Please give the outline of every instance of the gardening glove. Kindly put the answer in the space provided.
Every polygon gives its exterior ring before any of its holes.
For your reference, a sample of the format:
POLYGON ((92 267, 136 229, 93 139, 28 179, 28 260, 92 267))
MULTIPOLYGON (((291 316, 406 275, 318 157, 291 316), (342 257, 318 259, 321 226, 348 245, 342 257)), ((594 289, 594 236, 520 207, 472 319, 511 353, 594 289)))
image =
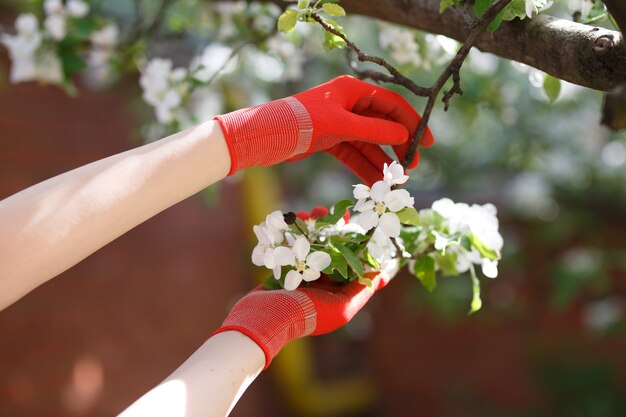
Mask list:
POLYGON ((234 330, 243 333, 255 342, 264 352, 266 361, 264 370, 268 367, 274 357, 290 340, 309 335, 318 335, 330 332, 348 323, 357 312, 365 305, 375 292, 384 287, 391 280, 385 274, 378 272, 365 273, 366 278, 372 279, 372 289, 356 280, 346 284, 335 283, 324 276, 317 280, 295 290, 267 290, 259 286, 239 300, 234 306, 222 325, 213 335, 226 331, 234 330))
MULTIPOLYGON (((241 169, 259 165, 266 166, 289 160, 297 160, 305 158, 316 152, 327 151, 337 157, 361 178, 371 178, 373 165, 380 173, 384 156, 380 145, 392 145, 398 157, 405 155, 420 117, 400 95, 383 88, 344 75, 293 96, 216 117, 223 131, 231 158, 230 176, 241 169), (353 157, 347 156, 351 148, 335 146, 343 143, 372 145, 353 157)), ((432 135, 428 129, 421 140, 424 147, 432 143, 432 135)))

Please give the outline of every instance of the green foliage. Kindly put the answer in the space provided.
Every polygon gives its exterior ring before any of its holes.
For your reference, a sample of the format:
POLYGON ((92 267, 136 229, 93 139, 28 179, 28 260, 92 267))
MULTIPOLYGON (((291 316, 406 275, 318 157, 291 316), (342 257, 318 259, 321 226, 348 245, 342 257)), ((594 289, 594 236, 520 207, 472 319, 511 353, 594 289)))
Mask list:
POLYGON ((339 252, 345 259, 352 270, 356 273, 358 277, 362 277, 364 273, 364 267, 362 262, 352 250, 348 248, 349 247, 337 241, 333 241, 330 245, 330 248, 339 252))
POLYGON ((345 11, 342 7, 337 4, 333 3, 325 3, 322 7, 323 12, 330 16, 338 17, 347 15, 345 11))
POLYGON ((414 264, 413 271, 414 274, 420 281, 429 292, 433 291, 436 285, 435 268, 435 260, 430 256, 426 256, 416 260, 414 264))
POLYGON ((551 103, 552 102, 556 101, 560 94, 561 88, 561 82, 559 79, 552 76, 547 73, 544 77, 543 88, 551 103))
POLYGON ((420 217, 416 209, 412 207, 407 207, 397 212, 397 214, 401 223, 406 225, 419 226, 420 224, 420 217))
POLYGON ((288 33, 294 30, 297 22, 299 15, 298 11, 293 9, 288 9, 278 18, 277 29, 284 33, 288 33))
POLYGON ((335 224, 341 219, 342 219, 346 212, 346 210, 354 205, 354 202, 351 200, 345 199, 347 200, 342 200, 336 203, 327 215, 317 220, 317 222, 325 224, 335 224))

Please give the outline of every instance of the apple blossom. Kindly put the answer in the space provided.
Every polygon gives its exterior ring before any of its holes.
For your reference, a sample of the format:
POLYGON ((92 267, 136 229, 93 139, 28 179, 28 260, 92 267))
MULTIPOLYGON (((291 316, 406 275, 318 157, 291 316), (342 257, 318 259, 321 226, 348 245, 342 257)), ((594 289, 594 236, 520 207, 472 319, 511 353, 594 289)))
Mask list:
POLYGON ((392 161, 390 165, 387 165, 387 163, 384 163, 383 172, 384 180, 388 185, 392 186, 397 185, 401 185, 407 182, 409 178, 409 176, 405 174, 403 166, 396 161, 392 161))
MULTIPOLYGON (((367 231, 378 226, 390 237, 399 237, 401 226, 400 221, 396 213, 406 207, 412 207, 414 203, 414 199, 406 190, 400 189, 392 190, 389 184, 384 181, 377 181, 370 189, 368 197, 359 199, 354 208, 356 211, 360 212, 357 222, 367 231)), ((363 191, 363 189, 359 189, 359 193, 363 191)))
POLYGON ((331 258, 328 253, 320 251, 311 252, 310 242, 305 237, 298 237, 295 241, 291 250, 277 252, 276 257, 277 262, 284 266, 289 265, 295 268, 287 273, 285 279, 285 289, 290 290, 295 290, 302 281, 309 282, 316 280, 321 276, 321 271, 326 268, 331 264, 331 258))

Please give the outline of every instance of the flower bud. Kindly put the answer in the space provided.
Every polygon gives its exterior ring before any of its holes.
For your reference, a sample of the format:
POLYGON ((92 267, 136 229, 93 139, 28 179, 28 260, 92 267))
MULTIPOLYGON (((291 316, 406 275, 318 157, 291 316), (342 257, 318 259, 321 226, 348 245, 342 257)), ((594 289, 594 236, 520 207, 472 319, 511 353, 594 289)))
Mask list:
POLYGON ((296 214, 293 212, 283 213, 284 221, 289 225, 291 225, 295 223, 296 219, 296 214))

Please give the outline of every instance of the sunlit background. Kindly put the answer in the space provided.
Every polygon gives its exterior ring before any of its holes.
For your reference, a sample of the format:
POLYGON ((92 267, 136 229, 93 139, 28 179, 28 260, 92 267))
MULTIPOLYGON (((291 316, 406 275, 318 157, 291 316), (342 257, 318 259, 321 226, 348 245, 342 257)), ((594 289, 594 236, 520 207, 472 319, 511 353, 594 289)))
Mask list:
MULTIPOLYGON (((448 113, 437 105, 431 123, 436 145, 421 151, 421 162, 407 186, 420 209, 445 196, 465 203, 496 204, 505 245, 497 279, 483 278, 483 309, 467 317, 471 294, 469 279, 440 278, 432 294, 407 274, 401 274, 346 327, 329 335, 297 341, 288 346, 243 396, 232 416, 529 416, 626 416, 626 135, 599 126, 602 93, 565 83, 553 104, 544 91, 544 73, 473 50, 461 72, 464 96, 453 98, 448 113)), ((238 174, 154 217, 0 313, 0 416, 102 416, 116 414, 170 373, 218 327, 234 301, 265 276, 249 262, 254 238, 251 227, 274 209, 297 211, 351 197, 352 173, 328 155, 317 155, 307 160, 238 174)), ((73 168, 141 144, 221 113, 288 95, 350 71, 343 50, 323 51, 320 28, 300 24, 290 36, 273 33, 279 9, 270 5, 182 0, 171 1, 161 14, 158 1, 92 1, 90 13, 117 24, 118 36, 100 62, 92 49, 81 55, 88 65, 64 85, 11 82, 11 60, 6 48, 0 47, 0 198, 73 168), (150 99, 149 61, 157 57, 171 59, 171 68, 198 72, 198 82, 168 102, 150 99), (125 54, 116 53, 127 39, 125 54)), ((355 16, 340 20, 347 33, 364 51, 385 56, 421 84, 432 82, 458 46, 454 41, 355 16)), ((0 32, 13 34, 16 16, 26 11, 45 18, 41 1, 3 0, 0 6, 0 32)), ((569 16, 582 2, 562 1, 554 14, 569 16)), ((425 103, 394 87, 420 110, 425 103)))

